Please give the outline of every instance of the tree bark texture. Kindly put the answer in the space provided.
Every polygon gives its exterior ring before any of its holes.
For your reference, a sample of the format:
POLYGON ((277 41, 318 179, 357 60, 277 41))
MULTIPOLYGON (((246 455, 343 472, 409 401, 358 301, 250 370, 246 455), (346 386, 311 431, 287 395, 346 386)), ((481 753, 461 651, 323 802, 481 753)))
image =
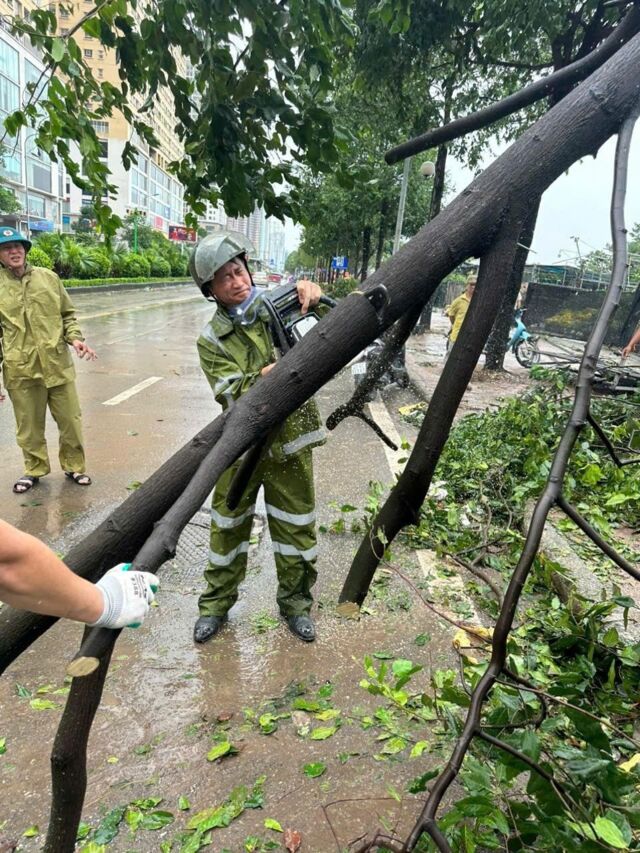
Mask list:
MULTIPOLYGON (((99 666, 92 674, 82 678, 73 679, 71 688, 55 739, 51 757, 52 783, 52 800, 47 838, 43 849, 45 853, 72 853, 76 845, 77 830, 80 822, 87 781, 86 753, 89 734, 94 717, 100 702, 114 644, 120 632, 113 630, 113 641, 110 648, 101 659, 99 666)), ((90 632, 86 628, 85 637, 90 632)))
MULTIPOLYGON (((634 37, 588 79, 528 129, 520 138, 369 279, 366 292, 384 282, 390 299, 383 312, 376 312, 366 297, 355 292, 346 298, 276 365, 274 369, 155 474, 98 528, 70 552, 68 560, 78 573, 95 581, 114 563, 131 558, 146 539, 152 527, 180 495, 206 451, 218 437, 209 472, 211 488, 220 474, 263 434, 294 411, 375 338, 418 302, 428 300, 441 280, 467 257, 483 255, 503 226, 506 214, 520 204, 529 205, 576 160, 593 153, 615 132, 640 95, 640 37, 634 37)), ((2 608, 0 615, 0 671, 51 624, 51 620, 2 608)), ((452 361, 447 375, 450 381, 458 358, 452 361)))
POLYGON ((361 281, 363 282, 367 279, 369 263, 371 252, 371 239, 372 229, 370 225, 365 225, 363 230, 362 251, 363 256, 362 261, 361 281))
POLYGON ((521 287, 526 263, 534 233, 539 209, 540 198, 537 203, 533 203, 519 238, 513 267, 510 274, 505 295, 487 343, 486 352, 485 369, 493 371, 498 371, 503 369, 505 355, 508 347, 510 331, 513 321, 515 304, 521 287))
POLYGON ((359 547, 338 600, 363 604, 378 565, 384 554, 386 543, 391 542, 402 527, 418 522, 420 509, 430 486, 435 468, 448 437, 456 413, 492 325, 497 310, 503 298, 516 250, 516 243, 527 213, 521 207, 505 212, 505 224, 499 237, 481 260, 477 288, 457 339, 436 386, 414 447, 405 468, 384 505, 374 520, 370 531, 359 547))

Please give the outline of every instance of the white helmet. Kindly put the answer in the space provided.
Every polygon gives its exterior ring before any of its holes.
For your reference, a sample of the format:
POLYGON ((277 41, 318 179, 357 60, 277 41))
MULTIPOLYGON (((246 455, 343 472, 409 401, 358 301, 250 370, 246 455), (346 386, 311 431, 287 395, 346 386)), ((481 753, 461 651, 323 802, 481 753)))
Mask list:
POLYGON ((210 297, 209 286, 216 272, 225 264, 236 257, 241 256, 248 271, 247 254, 255 251, 253 244, 246 236, 238 232, 226 231, 221 231, 208 235, 199 242, 192 253, 189 262, 190 273, 205 297, 210 297))

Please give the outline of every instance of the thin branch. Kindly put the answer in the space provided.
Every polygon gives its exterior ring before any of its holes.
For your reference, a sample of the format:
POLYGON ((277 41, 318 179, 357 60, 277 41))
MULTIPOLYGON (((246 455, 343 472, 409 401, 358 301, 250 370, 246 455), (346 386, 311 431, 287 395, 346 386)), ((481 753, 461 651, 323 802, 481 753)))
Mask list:
POLYGON ((560 87, 569 87, 584 79, 601 65, 640 30, 640 8, 634 6, 615 30, 599 47, 587 56, 535 82, 502 100, 490 106, 406 142, 388 151, 385 156, 387 164, 393 164, 408 157, 488 126, 505 117, 544 98, 560 87))
POLYGON ((598 533, 561 494, 556 501, 558 507, 595 543, 617 566, 640 582, 640 570, 634 567, 631 562, 627 560, 598 533))
POLYGON ((448 764, 434 783, 422 813, 407 841, 407 850, 412 851, 425 830, 433 837, 433 829, 438 808, 446 792, 457 776, 479 726, 483 706, 490 691, 505 666, 508 640, 523 589, 538 551, 548 514, 559 498, 573 448, 587 420, 596 365, 610 321, 619 302, 627 266, 627 248, 624 210, 629 154, 634 125, 640 111, 638 101, 623 123, 618 137, 611 208, 611 221, 614 258, 612 276, 604 301, 586 345, 578 376, 571 415, 553 458, 547 482, 534 509, 521 556, 511 578, 493 634, 491 660, 473 693, 463 730, 454 747, 448 764))
POLYGON ((516 689, 533 693, 544 699, 580 713, 589 718, 608 728, 620 737, 626 740, 633 745, 636 749, 640 750, 640 741, 635 739, 607 720, 592 713, 579 706, 573 704, 533 686, 519 687, 514 688, 510 683, 500 679, 496 679, 496 683, 516 689))

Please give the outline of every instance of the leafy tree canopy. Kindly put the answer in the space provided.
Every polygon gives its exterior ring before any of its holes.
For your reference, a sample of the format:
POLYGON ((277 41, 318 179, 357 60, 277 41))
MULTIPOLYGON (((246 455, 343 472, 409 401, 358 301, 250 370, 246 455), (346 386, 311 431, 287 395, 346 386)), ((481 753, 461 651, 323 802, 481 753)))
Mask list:
POLYGON ((185 156, 168 167, 185 188, 185 199, 195 214, 204 212, 206 200, 223 202, 229 215, 249 214, 256 203, 263 205, 268 215, 297 215, 296 199, 290 190, 298 182, 292 165, 298 162, 328 166, 337 159, 334 112, 328 96, 338 49, 351 39, 351 24, 339 0, 301 0, 287 5, 264 0, 204 2, 200 0, 104 0, 93 5, 67 35, 58 33, 55 13, 46 7, 34 10, 28 20, 13 18, 14 30, 25 34, 42 53, 47 68, 40 82, 27 84, 31 94, 28 104, 6 117, 6 133, 13 136, 26 126, 36 129, 36 144, 54 160, 62 160, 75 184, 92 193, 100 227, 111 234, 120 223, 101 199, 105 192, 116 193, 106 165, 100 161, 100 145, 90 121, 105 119, 118 110, 132 126, 135 134, 122 153, 125 168, 135 162, 139 142, 158 145, 147 118, 161 87, 167 87, 173 95, 178 132, 185 149, 185 156), (87 33, 117 55, 119 83, 95 79, 74 36, 87 33), (74 143, 82 156, 82 172, 74 157, 74 143), (179 56, 190 62, 191 70, 183 70, 179 56))

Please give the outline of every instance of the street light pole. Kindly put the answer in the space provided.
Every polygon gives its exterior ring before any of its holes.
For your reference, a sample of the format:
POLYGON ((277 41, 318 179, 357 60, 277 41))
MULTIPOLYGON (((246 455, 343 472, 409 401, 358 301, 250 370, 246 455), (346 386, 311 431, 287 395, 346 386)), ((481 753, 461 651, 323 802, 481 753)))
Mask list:
POLYGON ((393 255, 397 252, 400 246, 401 235, 405 209, 407 192, 411 161, 412 157, 407 157, 404 162, 403 172, 397 216, 393 246, 393 255))

